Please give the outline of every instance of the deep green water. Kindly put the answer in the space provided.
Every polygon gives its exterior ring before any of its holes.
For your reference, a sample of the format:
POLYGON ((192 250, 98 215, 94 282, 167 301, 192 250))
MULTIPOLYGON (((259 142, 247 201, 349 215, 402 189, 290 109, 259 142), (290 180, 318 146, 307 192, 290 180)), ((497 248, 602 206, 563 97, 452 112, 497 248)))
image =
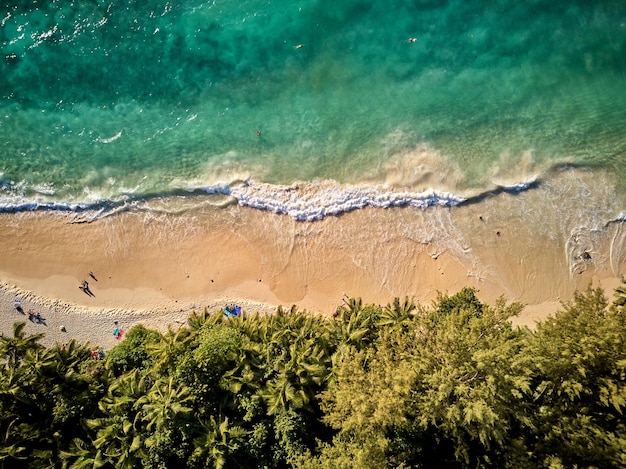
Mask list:
POLYGON ((159 196, 199 188, 230 193, 233 181, 250 178, 251 183, 267 183, 254 206, 271 208, 275 185, 329 180, 358 186, 366 199, 373 184, 390 181, 390 169, 401 163, 402 173, 442 172, 425 184, 419 177, 400 177, 401 198, 410 199, 455 172, 454 183, 432 188, 444 191, 434 203, 452 203, 467 190, 486 190, 500 183, 523 189, 528 181, 547 178, 552 167, 565 164, 615 173, 618 194, 625 194, 626 168, 626 1, 526 1, 272 0, 68 1, 25 2, 0 10, 0 46, 4 60, 0 61, 0 205, 6 209, 25 209, 40 206, 62 207, 159 196))

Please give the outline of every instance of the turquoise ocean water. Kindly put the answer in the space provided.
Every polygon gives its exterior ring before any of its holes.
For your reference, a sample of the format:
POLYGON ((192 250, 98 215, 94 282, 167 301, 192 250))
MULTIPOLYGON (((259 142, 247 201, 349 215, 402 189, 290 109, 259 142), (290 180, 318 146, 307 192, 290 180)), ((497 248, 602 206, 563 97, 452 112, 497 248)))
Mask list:
POLYGON ((618 201, 615 218, 624 218, 626 199, 626 3, 622 1, 503 0, 499 1, 303 0, 158 0, 23 1, 2 4, 0 11, 0 201, 1 211, 107 209, 177 195, 199 199, 213 193, 233 198, 243 205, 288 213, 298 219, 314 219, 367 205, 453 205, 491 190, 526 191, 548 180, 555 168, 577 167, 612 175, 618 201))

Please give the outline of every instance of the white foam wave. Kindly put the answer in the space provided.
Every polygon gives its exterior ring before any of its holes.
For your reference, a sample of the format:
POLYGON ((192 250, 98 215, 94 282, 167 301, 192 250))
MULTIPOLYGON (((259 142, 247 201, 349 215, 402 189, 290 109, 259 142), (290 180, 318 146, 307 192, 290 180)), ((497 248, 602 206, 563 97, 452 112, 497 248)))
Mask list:
POLYGON ((93 207, 94 203, 82 202, 70 202, 43 200, 35 198, 17 197, 4 198, 0 198, 0 213, 5 212, 21 212, 41 210, 65 211, 72 212, 87 210, 93 207))
MULTIPOLYGON (((444 207, 452 207, 473 200, 461 195, 434 189, 419 191, 413 191, 406 189, 393 189, 385 185, 347 185, 328 180, 286 185, 280 185, 258 182, 251 179, 223 182, 208 186, 172 188, 170 192, 162 194, 143 195, 139 189, 126 188, 115 197, 111 198, 86 186, 80 195, 65 201, 42 195, 41 191, 33 196, 26 195, 27 188, 20 186, 20 190, 0 197, 0 212, 12 212, 42 210, 73 211, 79 212, 92 211, 101 216, 132 207, 142 208, 149 210, 152 205, 148 200, 161 199, 188 194, 184 197, 194 197, 194 193, 201 192, 205 194, 227 196, 228 204, 235 202, 242 206, 287 215, 298 221, 313 221, 367 207, 378 208, 386 208, 408 206, 424 209, 437 206, 444 207)), ((536 181, 532 180, 517 184, 499 187, 506 192, 518 192, 531 188, 536 181)), ((626 212, 621 216, 626 218, 626 212)))
POLYGON ((449 207, 465 202, 465 198, 448 193, 431 190, 417 193, 407 192, 397 192, 389 190, 384 187, 374 187, 344 186, 331 182, 319 182, 305 185, 279 186, 262 183, 257 183, 249 180, 231 187, 230 194, 237 199, 240 205, 287 215, 299 221, 313 221, 322 219, 327 216, 334 216, 364 207, 385 208, 404 206, 411 206, 424 209, 435 206, 449 207))
POLYGON ((521 192, 527 190, 537 183, 538 179, 537 175, 529 178, 524 181, 520 182, 506 183, 502 182, 494 181, 494 184, 501 189, 507 192, 521 192))
POLYGON ((626 222, 626 210, 619 215, 619 216, 612 220, 610 221, 618 223, 621 222, 626 222))

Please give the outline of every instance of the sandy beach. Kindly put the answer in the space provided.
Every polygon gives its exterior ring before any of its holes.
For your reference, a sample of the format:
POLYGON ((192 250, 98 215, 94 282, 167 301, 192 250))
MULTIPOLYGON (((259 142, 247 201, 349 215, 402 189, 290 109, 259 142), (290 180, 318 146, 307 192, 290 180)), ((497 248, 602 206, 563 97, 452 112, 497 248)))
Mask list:
POLYGON ((197 204, 190 210, 177 200, 167 201, 167 211, 135 209, 92 219, 80 213, 38 212, 7 213, 0 215, 0 284, 1 332, 8 334, 14 321, 27 321, 27 332, 46 332, 45 343, 66 342, 72 338, 108 348, 118 343, 113 336, 116 321, 126 330, 138 323, 163 331, 184 323, 192 311, 218 311, 226 304, 240 304, 245 312, 272 312, 279 304, 331 315, 341 303, 344 295, 383 305, 398 297, 408 296, 427 305, 441 292, 454 293, 466 285, 477 288, 481 299, 492 304, 500 295, 527 305, 522 315, 513 322, 530 326, 558 309, 578 289, 591 284, 604 286, 610 298, 624 271, 624 224, 611 225, 587 247, 580 245, 571 257, 571 237, 561 236, 556 229, 532 227, 522 216, 523 207, 544 195, 537 191, 517 196, 501 195, 480 204, 447 209, 363 209, 311 223, 298 222, 286 216, 232 205, 225 208, 197 204), (20 299, 24 311, 41 312, 47 325, 36 325, 15 310, 14 299, 20 299), (78 288, 86 280, 93 296, 78 288), (610 258, 602 257, 610 250, 610 258))
POLYGON ((280 304, 331 316, 346 295, 384 306, 398 296, 428 305, 441 293, 453 294, 466 286, 477 288, 479 299, 491 305, 501 296, 527 305, 515 323, 533 325, 590 284, 603 286, 609 299, 626 272, 626 106, 624 54, 626 11, 622 2, 589 2, 582 7, 535 8, 516 1, 478 15, 469 2, 435 2, 427 8, 415 2, 369 2, 366 9, 342 0, 325 9, 316 2, 209 2, 188 0, 151 8, 143 2, 91 2, 88 8, 73 2, 17 2, 2 20, 4 59, 0 87, 0 333, 10 333, 14 321, 27 320, 27 332, 47 332, 46 343, 76 339, 108 348, 116 344, 114 320, 126 330, 139 323, 162 330, 183 324, 191 312, 239 303, 246 312, 273 312, 280 304), (45 317, 47 326, 34 324, 14 308, 14 300, 45 317), (88 281, 92 296, 78 287, 88 281))

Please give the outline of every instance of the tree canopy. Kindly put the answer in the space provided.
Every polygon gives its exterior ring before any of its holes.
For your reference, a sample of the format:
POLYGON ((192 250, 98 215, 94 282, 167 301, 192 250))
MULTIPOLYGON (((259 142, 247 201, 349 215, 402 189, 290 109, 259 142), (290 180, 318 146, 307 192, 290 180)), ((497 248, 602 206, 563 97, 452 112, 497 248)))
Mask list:
POLYGON ((43 348, 40 335, 26 336, 23 324, 16 324, 12 335, 0 336, 0 467, 127 468, 337 468, 475 468, 601 468, 626 467, 626 312, 622 285, 611 302, 600 288, 579 292, 553 316, 538 324, 535 330, 513 326, 511 320, 524 306, 501 299, 491 306, 480 302, 475 289, 465 288, 453 295, 441 294, 430 306, 405 298, 380 307, 354 299, 337 308, 337 314, 331 319, 294 308, 270 315, 246 314, 235 318, 205 311, 193 315, 186 326, 163 333, 136 326, 101 360, 94 360, 87 343, 43 348))

